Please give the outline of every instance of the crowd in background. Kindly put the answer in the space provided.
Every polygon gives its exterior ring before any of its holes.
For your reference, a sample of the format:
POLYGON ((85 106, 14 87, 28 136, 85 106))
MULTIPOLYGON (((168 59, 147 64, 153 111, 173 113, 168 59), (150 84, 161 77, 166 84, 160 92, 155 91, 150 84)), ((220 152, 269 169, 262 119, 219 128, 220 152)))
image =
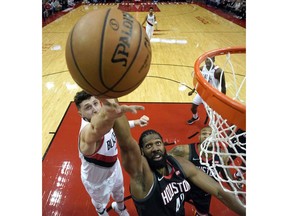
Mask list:
MULTIPOLYGON (((94 3, 101 3, 99 2, 108 3, 119 3, 123 1, 132 2, 134 1, 132 0, 129 1, 125 0, 43 0, 42 5, 42 17, 44 21, 50 16, 53 15, 58 12, 74 6, 79 3, 87 4, 94 3)), ((185 1, 193 3, 198 3, 196 2, 207 4, 205 5, 221 9, 225 12, 230 13, 235 17, 239 19, 246 19, 246 0, 184 0, 185 1)), ((182 2, 183 0, 172 0, 168 1, 162 0, 157 0, 153 1, 153 0, 150 2, 182 2)), ((149 1, 144 1, 147 2, 149 1)))
POLYGON ((62 11, 70 7, 74 7, 76 3, 81 2, 81 0, 46 0, 42 1, 42 17, 44 21, 50 16, 55 14, 56 13, 60 11, 62 11))
POLYGON ((237 18, 240 19, 246 19, 246 0, 204 0, 205 4, 209 6, 213 6, 214 7, 219 8, 226 12, 231 13, 237 18))

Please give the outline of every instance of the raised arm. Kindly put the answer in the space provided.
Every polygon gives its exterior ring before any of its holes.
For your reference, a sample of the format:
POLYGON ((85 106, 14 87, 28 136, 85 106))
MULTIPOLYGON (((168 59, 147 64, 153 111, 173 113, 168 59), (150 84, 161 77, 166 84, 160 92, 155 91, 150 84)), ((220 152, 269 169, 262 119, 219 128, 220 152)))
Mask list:
POLYGON ((143 157, 141 153, 140 148, 136 140, 132 137, 127 119, 125 115, 123 115, 115 121, 114 127, 114 131, 116 135, 119 147, 121 152, 122 164, 124 168, 130 176, 130 184, 131 194, 135 197, 141 199, 145 197, 148 193, 153 183, 153 175, 148 164, 147 160, 143 157))
POLYGON ((99 117, 94 120, 99 122, 95 125, 102 125, 105 129, 109 129, 109 130, 113 127, 121 152, 122 156, 122 162, 125 169, 130 176, 139 170, 141 170, 141 164, 142 158, 140 150, 136 140, 132 136, 130 130, 130 126, 126 117, 125 113, 128 112, 136 113, 138 109, 139 110, 143 110, 145 108, 142 106, 135 106, 119 105, 117 100, 111 99, 103 99, 102 101, 103 105, 102 109, 98 114, 99 117), (105 125, 103 123, 105 119, 105 125))
POLYGON ((225 205, 229 208, 236 213, 240 215, 246 215, 246 209, 238 202, 233 194, 224 191, 220 185, 219 183, 218 183, 204 172, 196 168, 194 164, 189 161, 184 159, 184 158, 179 157, 175 157, 181 165, 188 179, 193 183, 208 193, 212 194, 214 196, 218 199, 225 205))
POLYGON ((142 158, 139 146, 138 145, 136 140, 132 137, 127 119, 125 115, 123 115, 115 121, 114 129, 121 152, 122 164, 125 170, 128 172, 129 176, 132 176, 140 171, 141 171, 142 163, 142 158))
POLYGON ((111 113, 107 112, 107 110, 103 105, 98 113, 93 115, 90 122, 82 129, 80 136, 80 147, 82 152, 88 154, 92 154, 98 147, 102 142, 102 139, 104 135, 110 131, 114 124, 115 118, 111 113))

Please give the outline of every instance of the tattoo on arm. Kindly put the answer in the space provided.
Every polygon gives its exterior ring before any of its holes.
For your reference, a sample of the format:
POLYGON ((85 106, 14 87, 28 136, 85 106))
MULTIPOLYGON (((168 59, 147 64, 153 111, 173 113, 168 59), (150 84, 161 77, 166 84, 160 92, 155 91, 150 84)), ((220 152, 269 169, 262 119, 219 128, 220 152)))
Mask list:
POLYGON ((184 157, 185 153, 184 148, 183 146, 179 146, 175 147, 168 153, 174 156, 177 156, 184 157))

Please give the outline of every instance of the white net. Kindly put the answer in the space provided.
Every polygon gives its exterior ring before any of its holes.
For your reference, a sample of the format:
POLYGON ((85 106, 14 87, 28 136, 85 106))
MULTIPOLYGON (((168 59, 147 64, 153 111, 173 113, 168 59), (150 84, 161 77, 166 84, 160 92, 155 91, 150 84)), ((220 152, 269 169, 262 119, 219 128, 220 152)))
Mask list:
MULTIPOLYGON (((223 118, 219 113, 221 111, 212 109, 209 104, 207 104, 203 97, 203 103, 209 118, 209 125, 212 129, 212 134, 201 144, 202 146, 200 154, 205 156, 207 160, 204 161, 200 156, 200 162, 208 167, 214 177, 220 184, 225 191, 232 193, 236 196, 238 201, 244 206, 246 207, 246 131, 236 125, 231 123, 228 119, 223 118), (220 157, 220 163, 215 163, 215 158, 220 157), (212 158, 212 163, 208 160, 208 158, 212 158), (220 175, 219 170, 225 171, 223 172, 220 175)), ((246 78, 245 63, 246 57, 245 53, 231 55, 229 52, 225 55, 221 56, 215 55, 215 64, 219 66, 222 70, 221 76, 223 76, 223 70, 225 74, 227 92, 226 94, 231 100, 235 100, 245 105, 246 83, 245 85, 246 78), (235 72, 235 68, 241 69, 239 71, 235 72)))
POLYGON ((246 132, 239 129, 234 125, 231 125, 216 112, 209 107, 205 102, 204 105, 209 117, 209 125, 212 129, 212 133, 206 140, 202 142, 202 149, 200 153, 201 155, 205 154, 205 158, 212 158, 211 166, 207 159, 204 162, 200 156, 200 162, 206 165, 213 175, 214 177, 220 184, 224 190, 233 193, 238 199, 240 203, 244 206, 246 206, 246 132), (224 177, 217 171, 222 168, 225 173, 224 177), (219 163, 215 163, 214 160, 218 155, 221 162, 219 163))

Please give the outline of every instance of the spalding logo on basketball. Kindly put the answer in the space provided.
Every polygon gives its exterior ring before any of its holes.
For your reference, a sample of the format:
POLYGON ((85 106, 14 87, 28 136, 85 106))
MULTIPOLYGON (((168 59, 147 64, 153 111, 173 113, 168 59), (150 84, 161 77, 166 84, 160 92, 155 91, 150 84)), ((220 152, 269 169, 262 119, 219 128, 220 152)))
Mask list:
POLYGON ((71 31, 68 37, 66 47, 66 58, 67 66, 72 77, 77 84, 85 91, 100 98, 117 98, 128 94, 137 88, 144 80, 150 68, 152 54, 149 40, 145 31, 139 22, 130 14, 114 8, 106 8, 92 11, 80 18, 71 31))

